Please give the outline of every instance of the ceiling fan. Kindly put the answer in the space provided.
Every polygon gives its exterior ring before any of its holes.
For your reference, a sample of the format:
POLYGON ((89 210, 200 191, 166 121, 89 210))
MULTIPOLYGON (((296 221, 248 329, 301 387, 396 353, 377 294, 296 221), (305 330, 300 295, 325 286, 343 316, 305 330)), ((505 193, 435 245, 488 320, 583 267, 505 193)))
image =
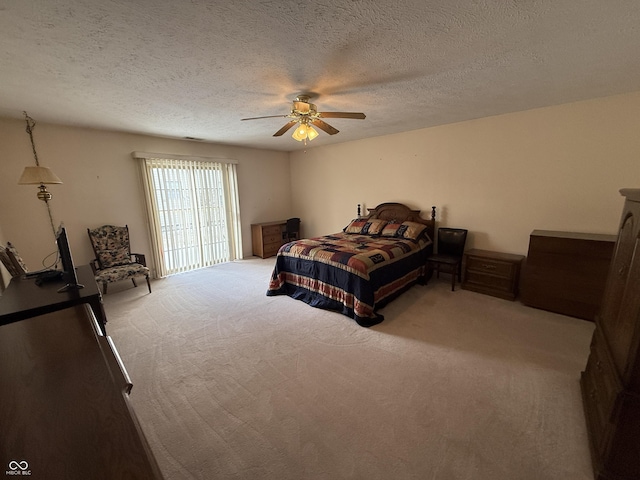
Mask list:
POLYGON ((292 119, 273 135, 276 137, 281 136, 295 125, 299 123, 292 135, 295 140, 300 141, 312 140, 318 136, 318 132, 312 127, 315 126, 331 135, 337 134, 339 131, 321 119, 326 118, 337 118, 366 119, 365 113, 347 112, 318 112, 315 104, 309 102, 311 96, 300 93, 293 102, 290 113, 286 115, 278 115, 248 118, 241 119, 244 120, 249 120, 283 117, 292 119))

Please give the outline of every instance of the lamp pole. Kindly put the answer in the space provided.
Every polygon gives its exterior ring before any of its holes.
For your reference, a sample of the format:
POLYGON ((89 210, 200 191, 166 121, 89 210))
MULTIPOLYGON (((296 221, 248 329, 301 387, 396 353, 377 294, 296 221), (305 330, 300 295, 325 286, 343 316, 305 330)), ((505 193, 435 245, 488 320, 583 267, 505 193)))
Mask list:
MULTIPOLYGON (((49 201, 52 197, 51 193, 46 189, 45 183, 62 183, 52 172, 48 171, 47 174, 54 177, 48 181, 41 178, 40 181, 34 183, 40 183, 37 197, 41 200, 45 202, 54 238, 56 237, 56 231, 49 201)), ((36 166, 39 169, 49 170, 40 166, 33 136, 33 130, 36 124, 36 122, 28 115, 26 111, 22 111, 25 117, 26 127, 26 131, 29 135, 36 166)), ((24 172, 23 177, 24 179, 24 172)))

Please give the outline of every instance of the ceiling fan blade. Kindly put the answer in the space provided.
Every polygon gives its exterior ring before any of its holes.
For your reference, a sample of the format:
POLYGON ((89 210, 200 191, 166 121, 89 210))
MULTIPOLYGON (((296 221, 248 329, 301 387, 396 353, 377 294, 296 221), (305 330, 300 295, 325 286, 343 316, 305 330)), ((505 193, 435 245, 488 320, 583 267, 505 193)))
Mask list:
POLYGON ((314 125, 327 133, 331 135, 337 134, 340 131, 318 118, 314 118, 309 121, 314 125))
POLYGON ((297 123, 298 123, 297 120, 293 120, 284 125, 284 126, 273 135, 275 137, 283 135, 285 133, 292 127, 297 123))
POLYGON ((323 118, 342 118, 361 119, 365 119, 366 117, 365 113, 347 112, 319 112, 318 115, 323 118))
POLYGON ((241 119, 241 121, 250 120, 260 119, 269 118, 283 118, 288 116, 286 115, 275 115, 271 116, 255 117, 249 118, 245 118, 241 119))

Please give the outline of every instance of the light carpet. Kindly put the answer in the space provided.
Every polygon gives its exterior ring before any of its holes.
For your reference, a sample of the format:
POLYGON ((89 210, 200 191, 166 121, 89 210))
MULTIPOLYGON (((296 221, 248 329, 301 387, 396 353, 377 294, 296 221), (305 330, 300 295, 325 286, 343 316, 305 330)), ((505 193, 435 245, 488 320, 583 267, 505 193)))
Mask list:
POLYGON ((425 286, 416 285, 382 310, 386 321, 367 330, 341 314, 317 309, 285 296, 269 297, 265 295, 274 260, 252 258, 154 281, 151 294, 126 282, 113 286, 105 297, 108 334, 112 336, 134 384, 130 399, 166 479, 271 479, 464 480, 468 479, 579 480, 593 479, 578 379, 586 363, 593 323, 532 308, 513 302, 459 289, 451 293, 448 275, 425 286))

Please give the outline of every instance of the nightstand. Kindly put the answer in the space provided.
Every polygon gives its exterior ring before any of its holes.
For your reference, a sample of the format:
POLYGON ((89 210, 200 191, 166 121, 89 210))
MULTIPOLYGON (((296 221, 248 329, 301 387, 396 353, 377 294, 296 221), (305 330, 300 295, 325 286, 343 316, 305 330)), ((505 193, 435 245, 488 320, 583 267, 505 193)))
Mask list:
POLYGON ((286 230, 286 220, 277 221, 254 224, 251 225, 252 233, 252 237, 253 255, 265 258, 276 255, 281 246, 288 241, 284 237, 286 230))
POLYGON ((465 252, 463 260, 463 277, 462 288, 468 290, 486 294, 514 301, 518 292, 518 285, 521 266, 524 256, 477 249, 470 249, 465 252))

